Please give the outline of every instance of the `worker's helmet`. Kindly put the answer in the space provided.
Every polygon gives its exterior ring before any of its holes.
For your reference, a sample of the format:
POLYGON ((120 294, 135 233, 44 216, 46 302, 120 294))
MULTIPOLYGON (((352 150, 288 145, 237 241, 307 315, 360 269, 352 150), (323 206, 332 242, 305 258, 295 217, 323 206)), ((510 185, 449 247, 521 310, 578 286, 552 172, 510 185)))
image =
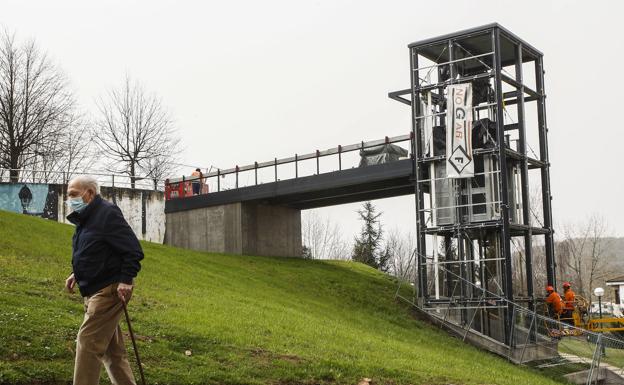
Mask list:
POLYGON ((549 292, 554 291, 554 290, 553 286, 549 286, 551 285, 547 286, 546 287, 546 291, 549 292))
POLYGON ((571 286, 572 285, 568 282, 564 282, 563 285, 564 288, 570 288, 571 286))

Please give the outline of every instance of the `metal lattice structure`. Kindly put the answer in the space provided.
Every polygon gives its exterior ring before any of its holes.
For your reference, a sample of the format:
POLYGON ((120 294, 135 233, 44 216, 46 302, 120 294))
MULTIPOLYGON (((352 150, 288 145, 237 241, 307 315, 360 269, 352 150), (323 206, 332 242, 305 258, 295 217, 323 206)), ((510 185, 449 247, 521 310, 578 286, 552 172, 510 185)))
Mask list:
MULTIPOLYGON (((540 309, 533 310, 508 300, 494 292, 489 291, 460 276, 442 265, 441 271, 472 290, 481 293, 479 301, 471 307, 484 313, 493 307, 484 298, 495 298, 509 307, 511 316, 511 327, 509 331, 509 344, 498 343, 475 330, 478 312, 472 312, 472 317, 465 323, 460 325, 453 322, 465 308, 461 307, 448 306, 442 309, 426 310, 406 296, 400 281, 396 294, 396 298, 411 304, 416 309, 423 312, 433 324, 440 326, 464 341, 502 356, 514 363, 548 371, 550 375, 557 374, 574 384, 624 384, 624 341, 617 335, 575 326, 568 322, 542 314, 540 309)), ((458 294, 460 285, 454 285, 454 292, 458 294)))
POLYGON ((413 126, 412 145, 417 223, 417 302, 421 308, 439 312, 452 308, 453 322, 463 325, 470 323, 475 330, 507 345, 512 345, 513 317, 512 303, 524 304, 530 311, 536 307, 536 294, 541 295, 544 284, 556 285, 554 254, 544 79, 543 54, 538 50, 498 24, 483 26, 409 44, 411 83, 410 89, 389 93, 391 98, 411 106, 413 126), (453 84, 471 84, 473 123, 470 130, 474 176, 467 178, 449 178, 446 173, 446 145, 448 88, 453 84), (532 200, 530 184, 537 186, 540 195, 532 200), (543 271, 545 277, 538 283, 533 279, 543 271), (496 293, 491 298, 483 293, 496 293))

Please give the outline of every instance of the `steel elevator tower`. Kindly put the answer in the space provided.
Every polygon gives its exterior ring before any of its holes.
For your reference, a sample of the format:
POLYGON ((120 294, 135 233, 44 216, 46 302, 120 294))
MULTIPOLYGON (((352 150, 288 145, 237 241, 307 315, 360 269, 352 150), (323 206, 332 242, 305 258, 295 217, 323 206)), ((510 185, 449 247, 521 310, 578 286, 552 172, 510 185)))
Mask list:
POLYGON ((417 222, 417 263, 416 296, 419 306, 433 312, 447 311, 449 319, 458 324, 471 324, 474 329, 505 344, 511 344, 512 315, 510 306, 496 297, 487 297, 489 292, 533 309, 536 296, 542 296, 545 284, 556 284, 554 254, 544 80, 543 54, 497 23, 474 28, 409 44, 411 84, 409 89, 389 93, 390 98, 412 106, 412 150, 417 222), (471 102, 467 108, 472 114, 470 122, 463 126, 466 137, 454 130, 454 101, 449 96, 458 86, 470 88, 471 102), (455 161, 455 152, 449 153, 449 142, 459 138, 465 140, 465 159, 458 162, 470 162, 473 171, 469 176, 449 177, 449 162, 455 161))

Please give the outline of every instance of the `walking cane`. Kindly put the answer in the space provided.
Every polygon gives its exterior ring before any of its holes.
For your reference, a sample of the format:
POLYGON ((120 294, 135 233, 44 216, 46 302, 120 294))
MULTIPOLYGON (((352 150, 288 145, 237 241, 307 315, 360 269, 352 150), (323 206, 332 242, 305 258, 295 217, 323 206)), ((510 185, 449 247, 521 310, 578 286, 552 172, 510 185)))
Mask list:
POLYGON ((139 369, 140 374, 142 383, 142 385, 146 385, 143 370, 139 356, 136 343, 129 316, 126 305, 126 301, 123 297, 121 300, 123 307, 128 328, 131 338, 135 355, 139 369))

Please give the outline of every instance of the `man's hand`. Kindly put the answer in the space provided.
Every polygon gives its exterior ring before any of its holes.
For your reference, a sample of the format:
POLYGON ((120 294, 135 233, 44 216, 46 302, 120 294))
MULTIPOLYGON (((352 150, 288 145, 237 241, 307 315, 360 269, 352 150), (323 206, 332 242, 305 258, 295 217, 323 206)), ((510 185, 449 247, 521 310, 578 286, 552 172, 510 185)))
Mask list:
POLYGON ((123 283, 119 283, 117 288, 117 292, 120 299, 125 302, 127 303, 130 299, 131 295, 132 295, 133 285, 131 285, 123 283))
POLYGON ((66 279, 65 286, 65 287, 69 293, 74 293, 74 289, 76 282, 74 275, 74 273, 73 273, 66 279))

